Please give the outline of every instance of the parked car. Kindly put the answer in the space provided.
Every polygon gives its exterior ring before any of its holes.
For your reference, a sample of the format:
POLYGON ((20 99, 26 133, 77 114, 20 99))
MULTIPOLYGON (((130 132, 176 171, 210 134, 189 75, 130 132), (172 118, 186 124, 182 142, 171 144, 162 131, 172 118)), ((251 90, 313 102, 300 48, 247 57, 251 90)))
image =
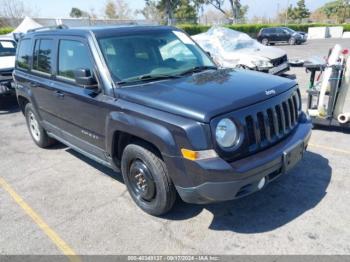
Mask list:
POLYGON ((12 39, 8 37, 2 37, 4 36, 0 37, 0 95, 6 95, 4 94, 14 93, 14 89, 12 85, 13 81, 12 77, 12 73, 14 69, 15 64, 16 46, 16 42, 12 39))
POLYGON ((277 75, 284 75, 289 69, 288 58, 286 52, 278 48, 264 46, 246 34, 237 31, 222 27, 215 26, 209 29, 207 32, 192 36, 193 39, 206 51, 210 53, 217 65, 227 68, 234 68, 239 67, 277 75))
POLYGON ((270 28, 265 28, 261 29, 257 37, 258 41, 265 45, 273 44, 278 43, 287 43, 291 45, 300 44, 305 43, 307 40, 307 34, 305 33, 297 32, 287 27, 272 27, 270 28))
POLYGON ((177 193, 185 202, 201 204, 229 200, 245 196, 262 189, 269 183, 295 166, 301 159, 311 134, 311 124, 301 109, 300 93, 296 81, 247 70, 218 69, 205 52, 187 35, 177 28, 161 26, 123 26, 76 29, 38 30, 26 34, 20 41, 14 73, 18 103, 25 116, 31 137, 39 147, 48 147, 58 140, 88 157, 121 173, 131 197, 142 210, 153 215, 160 215, 172 209, 177 193), (166 48, 179 42, 176 51, 166 48))

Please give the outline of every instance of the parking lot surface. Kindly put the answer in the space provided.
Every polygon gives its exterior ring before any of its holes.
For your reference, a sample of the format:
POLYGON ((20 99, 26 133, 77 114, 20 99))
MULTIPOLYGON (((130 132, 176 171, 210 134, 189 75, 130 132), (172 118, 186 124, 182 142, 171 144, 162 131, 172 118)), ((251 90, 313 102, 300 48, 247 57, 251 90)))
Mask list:
MULTIPOLYGON (((274 254, 350 254, 350 135, 339 131, 314 130, 307 153, 302 161, 293 171, 254 195, 238 200, 209 205, 191 205, 178 201, 173 211, 162 218, 153 217, 142 212, 132 201, 122 181, 121 175, 110 170, 61 145, 46 150, 36 147, 28 133, 23 115, 19 112, 14 98, 0 98, 0 254, 61 254, 73 251, 77 254, 274 254)), ((301 46, 277 46, 287 51, 290 58, 306 58, 313 55, 326 56, 329 48, 337 42, 350 49, 350 40, 324 40, 310 42, 301 46)), ((291 71, 296 73, 305 99, 308 76, 302 68, 296 68, 291 71)))

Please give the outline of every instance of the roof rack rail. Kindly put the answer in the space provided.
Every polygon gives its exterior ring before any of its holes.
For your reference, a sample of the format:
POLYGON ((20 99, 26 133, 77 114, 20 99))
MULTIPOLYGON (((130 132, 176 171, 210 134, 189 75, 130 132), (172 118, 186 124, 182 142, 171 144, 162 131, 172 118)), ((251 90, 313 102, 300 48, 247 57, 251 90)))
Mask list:
POLYGON ((49 30, 62 29, 66 29, 70 28, 66 25, 62 24, 61 25, 51 26, 41 27, 33 29, 28 30, 27 33, 41 31, 49 30))

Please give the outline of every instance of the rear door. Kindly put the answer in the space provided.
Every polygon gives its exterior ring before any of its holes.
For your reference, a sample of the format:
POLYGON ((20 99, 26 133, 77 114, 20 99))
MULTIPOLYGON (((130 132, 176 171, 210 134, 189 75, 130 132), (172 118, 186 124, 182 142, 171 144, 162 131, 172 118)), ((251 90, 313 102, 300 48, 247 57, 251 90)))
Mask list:
POLYGON ((268 28, 267 31, 267 37, 265 38, 268 38, 270 42, 274 42, 277 41, 276 35, 276 31, 275 28, 268 28))
POLYGON ((56 51, 57 40, 53 37, 38 37, 34 38, 33 45, 31 75, 29 79, 29 83, 38 112, 44 122, 55 123, 57 117, 55 114, 56 109, 59 105, 52 87, 53 83, 54 65, 53 61, 56 54, 55 49, 56 51))
POLYGON ((279 29, 275 29, 277 30, 278 40, 280 42, 286 42, 288 41, 290 36, 288 32, 282 28, 277 28, 279 29))

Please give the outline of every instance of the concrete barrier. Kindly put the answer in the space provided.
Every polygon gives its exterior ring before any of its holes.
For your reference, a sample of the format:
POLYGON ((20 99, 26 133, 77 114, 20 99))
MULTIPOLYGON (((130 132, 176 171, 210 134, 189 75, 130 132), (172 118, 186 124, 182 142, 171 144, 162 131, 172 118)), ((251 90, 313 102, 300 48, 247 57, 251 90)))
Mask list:
POLYGON ((350 32, 344 32, 342 37, 345 38, 350 38, 350 32))
POLYGON ((308 39, 324 39, 328 37, 329 35, 329 31, 327 27, 309 27, 308 32, 308 39))
POLYGON ((329 27, 329 36, 332 38, 341 38, 343 34, 343 28, 342 26, 339 26, 335 27, 329 27))

